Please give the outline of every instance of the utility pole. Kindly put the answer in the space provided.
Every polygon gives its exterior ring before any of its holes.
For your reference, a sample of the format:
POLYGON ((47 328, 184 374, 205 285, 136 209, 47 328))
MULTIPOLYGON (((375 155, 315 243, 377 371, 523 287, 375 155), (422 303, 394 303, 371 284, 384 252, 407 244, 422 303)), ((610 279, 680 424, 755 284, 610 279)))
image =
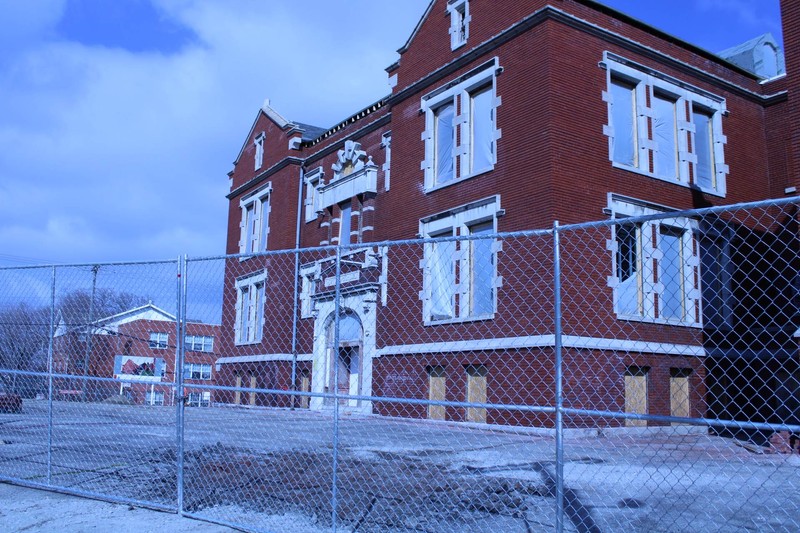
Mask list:
POLYGON ((92 325, 94 321, 94 308, 97 280, 97 276, 100 266, 95 264, 92 268, 92 287, 89 308, 87 339, 83 365, 83 377, 81 387, 81 397, 85 401, 88 370, 92 346, 92 341, 94 333, 92 325))

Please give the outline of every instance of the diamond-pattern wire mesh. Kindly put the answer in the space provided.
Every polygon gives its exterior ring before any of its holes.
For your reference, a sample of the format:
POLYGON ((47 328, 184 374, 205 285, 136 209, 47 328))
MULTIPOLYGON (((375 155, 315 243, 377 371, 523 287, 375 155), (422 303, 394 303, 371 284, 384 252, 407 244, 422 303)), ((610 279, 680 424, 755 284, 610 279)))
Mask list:
POLYGON ((797 463, 790 447, 798 430, 797 343, 797 306, 798 240, 795 204, 760 208, 707 211, 685 216, 622 218, 561 232, 564 397, 565 417, 565 487, 579 495, 566 503, 566 513, 574 522, 603 531, 654 530, 697 530, 708 531, 797 529, 798 481, 794 473, 797 463))
POLYGON ((177 306, 177 261, 156 263, 44 267, 0 270, 0 282, 4 288, 2 299, 2 381, 22 399, 22 410, 3 422, 0 476, 27 484, 48 486, 79 494, 99 496, 120 501, 142 502, 157 508, 176 509, 175 411, 153 408, 154 404, 171 403, 174 396, 175 321, 177 306), (173 342, 158 351, 150 350, 149 330, 163 330, 173 342), (148 314, 152 328, 141 322, 126 323, 125 316, 137 309, 148 314), (18 386, 23 377, 26 387, 18 386), (11 374, 18 369, 26 374, 11 374))
MULTIPOLYGON (((189 516, 264 531, 524 531, 562 528, 568 531, 796 530, 797 526, 796 436, 798 432, 797 305, 798 239, 794 204, 654 215, 645 205, 612 214, 612 220, 540 232, 494 235, 466 227, 432 240, 353 245, 339 253, 335 247, 186 261, 183 306, 177 304, 176 264, 56 268, 53 403, 48 403, 47 343, 22 365, 4 356, 0 377, 26 387, 22 414, 2 413, 1 477, 181 510, 189 516), (151 303, 168 315, 162 322, 135 320, 107 335, 99 315, 151 303), (176 316, 182 323, 183 346, 177 343, 176 316), (557 426, 556 407, 562 406, 563 424, 557 426), (559 397, 557 362, 563 360, 559 397)), ((2 270, 6 323, 31 325, 3 331, 4 345, 20 330, 49 327, 52 267, 2 270), (19 311, 22 304, 47 310, 39 319, 19 311)))

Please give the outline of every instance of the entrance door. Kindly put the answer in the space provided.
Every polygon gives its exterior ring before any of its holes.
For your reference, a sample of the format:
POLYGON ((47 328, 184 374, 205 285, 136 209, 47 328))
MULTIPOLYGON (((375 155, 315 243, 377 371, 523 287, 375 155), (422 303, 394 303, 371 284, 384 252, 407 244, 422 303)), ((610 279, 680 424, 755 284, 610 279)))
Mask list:
MULTIPOLYGON (((446 397, 446 387, 445 368, 442 366, 430 366, 428 370, 429 400, 434 401, 445 401, 446 397)), ((439 405, 428 405, 428 418, 436 420, 446 420, 446 407, 439 405)))
MULTIPOLYGON (((486 367, 479 365, 474 365, 466 367, 467 379, 467 402, 472 403, 487 403, 487 372, 486 367)), ((467 421, 474 422, 485 423, 487 419, 487 413, 485 408, 467 408, 467 421)))
POLYGON ((234 404, 237 405, 241 404, 241 392, 240 388, 242 387, 242 377, 240 374, 236 374, 236 389, 235 393, 234 404))
MULTIPOLYGON (((328 390, 342 396, 361 395, 363 329, 356 313, 345 311, 338 322, 338 348, 335 344, 336 336, 336 322, 331 319, 328 329, 328 390)), ((358 408, 360 403, 358 400, 345 398, 339 400, 340 404, 358 408)))
MULTIPOLYGON (((339 348, 337 362, 336 375, 331 378, 337 380, 337 393, 344 396, 360 394, 361 361, 359 344, 354 346, 342 346, 339 348)), ((340 405, 358 406, 358 400, 352 399, 340 399, 340 405)))

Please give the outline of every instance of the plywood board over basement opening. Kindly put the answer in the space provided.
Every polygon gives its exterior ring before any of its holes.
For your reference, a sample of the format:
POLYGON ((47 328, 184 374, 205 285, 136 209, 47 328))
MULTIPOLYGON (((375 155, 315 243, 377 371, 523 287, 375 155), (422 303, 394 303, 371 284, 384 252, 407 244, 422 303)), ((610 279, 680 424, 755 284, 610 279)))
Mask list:
MULTIPOLYGON (((434 401, 445 401, 446 397, 446 379, 445 368, 442 366, 431 366, 428 369, 429 400, 434 401)), ((439 405, 428 405, 428 418, 436 420, 446 420, 446 407, 439 405)))
MULTIPOLYGON (((633 414, 647 414, 648 410, 648 380, 649 368, 633 366, 627 368, 624 376, 625 386, 625 412, 633 414)), ((626 426, 647 426, 647 420, 642 420, 626 419, 626 426)))
MULTIPOLYGON (((690 405, 690 379, 691 369, 679 368, 670 368, 670 412, 671 416, 687 418, 691 416, 690 405)), ((672 423, 675 425, 680 423, 672 423)))
MULTIPOLYGON (((481 365, 472 365, 466 367, 467 381, 467 396, 466 401, 472 403, 487 403, 487 370, 485 366, 481 365)), ((485 423, 487 419, 486 408, 467 408, 467 421, 474 422, 485 423)))

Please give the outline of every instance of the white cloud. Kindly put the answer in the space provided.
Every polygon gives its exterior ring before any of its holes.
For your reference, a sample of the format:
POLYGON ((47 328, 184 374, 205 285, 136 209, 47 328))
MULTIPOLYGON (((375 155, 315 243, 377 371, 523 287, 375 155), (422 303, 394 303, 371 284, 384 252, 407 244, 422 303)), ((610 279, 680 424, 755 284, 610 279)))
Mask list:
POLYGON ((8 255, 72 262, 171 258, 183 253, 207 255, 224 253, 227 217, 227 172, 264 97, 271 97, 274 107, 293 120, 329 126, 389 92, 383 68, 395 59, 394 50, 404 42, 428 0, 383 5, 384 13, 377 13, 373 1, 361 0, 343 4, 319 0, 305 3, 207 0, 161 1, 158 5, 163 15, 187 26, 198 38, 173 54, 139 53, 54 39, 53 29, 63 11, 63 2, 22 2, 29 8, 9 13, 8 4, 0 2, 0 19, 8 15, 6 26, 19 26, 26 45, 0 57, 0 159, 0 248, 8 255), (400 21, 394 29, 368 21, 362 13, 400 21))

